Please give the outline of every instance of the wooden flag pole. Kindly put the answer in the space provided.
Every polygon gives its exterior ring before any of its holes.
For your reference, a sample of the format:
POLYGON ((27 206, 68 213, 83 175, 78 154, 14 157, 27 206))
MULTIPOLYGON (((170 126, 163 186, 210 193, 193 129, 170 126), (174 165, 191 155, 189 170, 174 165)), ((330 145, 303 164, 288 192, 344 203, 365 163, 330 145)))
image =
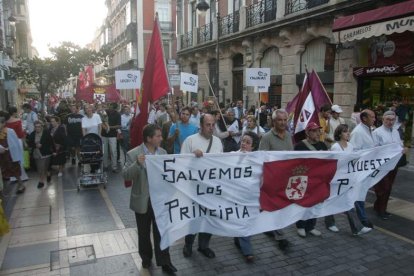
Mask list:
POLYGON ((205 73, 206 78, 210 88, 212 92, 215 99, 216 104, 222 119, 224 124, 225 125, 227 130, 228 130, 227 125, 226 125, 224 117, 218 104, 218 100, 211 85, 210 81, 207 75, 207 73, 205 73))

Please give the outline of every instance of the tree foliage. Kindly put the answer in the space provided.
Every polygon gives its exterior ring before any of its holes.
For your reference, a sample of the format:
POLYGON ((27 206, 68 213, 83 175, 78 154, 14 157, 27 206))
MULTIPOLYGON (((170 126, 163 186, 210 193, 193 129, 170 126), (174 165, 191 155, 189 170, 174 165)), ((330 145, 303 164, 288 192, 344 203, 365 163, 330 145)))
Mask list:
POLYGON ((98 52, 85 48, 83 48, 71 42, 63 42, 59 47, 52 47, 49 49, 52 54, 52 58, 45 58, 33 57, 32 59, 26 58, 19 58, 16 67, 11 68, 10 73, 12 78, 13 78, 24 84, 34 85, 40 93, 42 102, 44 102, 45 94, 48 93, 54 93, 57 89, 65 83, 70 76, 77 76, 81 70, 83 72, 85 65, 101 64, 109 54, 106 48, 98 52))

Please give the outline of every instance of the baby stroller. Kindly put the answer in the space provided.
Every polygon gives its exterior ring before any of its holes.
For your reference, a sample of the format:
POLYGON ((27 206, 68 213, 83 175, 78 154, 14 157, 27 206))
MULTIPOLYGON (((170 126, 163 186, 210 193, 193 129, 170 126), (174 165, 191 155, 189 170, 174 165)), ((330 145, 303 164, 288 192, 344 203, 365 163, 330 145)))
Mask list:
POLYGON ((77 190, 80 191, 80 187, 83 186, 96 185, 103 184, 104 189, 106 188, 107 178, 106 174, 103 170, 103 146, 102 141, 99 135, 92 133, 90 133, 81 138, 80 153, 81 173, 79 178, 77 190), (88 172, 87 167, 91 168, 88 172))

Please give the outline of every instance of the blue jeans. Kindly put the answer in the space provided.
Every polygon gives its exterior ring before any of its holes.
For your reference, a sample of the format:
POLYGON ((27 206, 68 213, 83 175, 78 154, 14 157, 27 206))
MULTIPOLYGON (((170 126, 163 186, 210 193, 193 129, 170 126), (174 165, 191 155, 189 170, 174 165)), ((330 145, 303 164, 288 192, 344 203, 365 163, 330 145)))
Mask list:
POLYGON ((240 249, 241 250, 243 255, 246 256, 253 255, 253 251, 252 246, 250 241, 250 237, 249 236, 247 237, 242 237, 234 238, 236 245, 239 245, 240 249))
POLYGON ((363 201, 356 201, 355 203, 355 207, 357 215, 360 221, 363 223, 369 222, 366 212, 365 207, 365 202, 363 201))

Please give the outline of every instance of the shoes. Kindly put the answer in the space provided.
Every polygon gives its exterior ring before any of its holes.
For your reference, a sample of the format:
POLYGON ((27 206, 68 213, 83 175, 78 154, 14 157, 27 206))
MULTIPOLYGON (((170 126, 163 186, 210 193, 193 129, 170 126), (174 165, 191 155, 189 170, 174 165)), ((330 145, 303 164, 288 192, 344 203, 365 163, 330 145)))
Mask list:
POLYGON ((118 169, 112 169, 112 173, 118 173, 118 169))
POLYGON ((62 171, 61 173, 60 171, 58 174, 58 177, 62 177, 63 175, 62 171))
POLYGON ((320 231, 316 229, 313 229, 308 232, 314 236, 321 236, 321 232, 320 231))
POLYGON ((371 231, 372 229, 373 228, 364 227, 358 232, 353 234, 356 235, 360 235, 365 234, 371 231))
POLYGON ((253 255, 245 255, 247 256, 243 256, 245 257, 245 261, 248 263, 253 263, 255 258, 254 257, 253 255))
POLYGON ((333 225, 327 228, 327 229, 331 231, 331 232, 335 232, 335 233, 339 232, 339 230, 337 226, 335 225, 333 225))
POLYGON ((198 251, 202 253, 202 254, 208 258, 215 258, 215 254, 214 251, 209 248, 203 248, 205 249, 198 248, 198 251))
POLYGON ((305 229, 301 228, 297 229, 297 234, 301 237, 306 237, 306 233, 305 229))
MULTIPOLYGON (((278 240, 278 245, 279 249, 283 251, 287 249, 289 247, 289 243, 287 239, 280 239, 282 240, 278 240)), ((305 234, 306 236, 306 233, 305 234)))
POLYGON ((378 213, 377 216, 383 220, 388 220, 389 219, 389 215, 388 217, 385 213, 378 213))
POLYGON ((387 215, 389 217, 393 216, 392 215, 392 214, 386 211, 384 212, 386 216, 387 215))
POLYGON ((173 274, 178 271, 177 270, 170 262, 170 264, 164 265, 162 265, 162 270, 168 274, 173 274))
POLYGON ((47 175, 47 182, 51 182, 51 176, 49 175, 47 175))
POLYGON ((38 190, 39 189, 44 187, 44 183, 43 182, 39 182, 37 186, 38 190))
POLYGON ((361 221, 362 225, 369 228, 374 228, 373 224, 369 221, 361 221))
POLYGON ((145 269, 147 269, 151 267, 151 260, 147 261, 142 261, 142 267, 145 269))
POLYGON ((183 253, 184 257, 186 257, 187 258, 192 256, 192 248, 185 245, 184 245, 183 249, 183 253))
POLYGON ((23 194, 25 191, 25 187, 21 187, 17 189, 16 194, 23 194))
POLYGON ((71 161, 72 165, 75 165, 76 163, 75 157, 74 159, 73 157, 71 161))

